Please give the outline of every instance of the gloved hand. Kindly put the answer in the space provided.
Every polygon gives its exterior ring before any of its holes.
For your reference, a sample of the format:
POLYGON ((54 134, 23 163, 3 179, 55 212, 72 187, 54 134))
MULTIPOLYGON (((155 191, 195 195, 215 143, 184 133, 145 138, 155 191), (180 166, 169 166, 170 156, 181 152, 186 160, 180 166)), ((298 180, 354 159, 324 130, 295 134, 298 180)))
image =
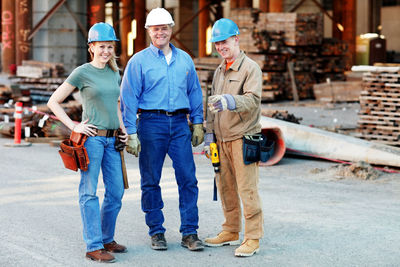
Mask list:
POLYGON ((224 110, 233 110, 236 108, 236 104, 233 96, 229 94, 225 94, 223 95, 214 95, 209 97, 208 100, 208 107, 210 111, 210 112, 215 113, 220 112, 224 110))
POLYGON ((205 135, 204 142, 204 146, 203 151, 204 151, 207 158, 210 158, 210 153, 211 155, 210 148, 210 144, 214 142, 215 142, 214 135, 215 134, 210 133, 206 133, 205 135))
POLYGON ((204 135, 203 124, 193 124, 192 142, 192 146, 196 147, 202 143, 204 139, 204 135))
POLYGON ((134 134, 130 134, 128 138, 127 146, 126 151, 131 154, 136 156, 137 158, 141 150, 141 146, 140 141, 138 138, 136 133, 134 134))

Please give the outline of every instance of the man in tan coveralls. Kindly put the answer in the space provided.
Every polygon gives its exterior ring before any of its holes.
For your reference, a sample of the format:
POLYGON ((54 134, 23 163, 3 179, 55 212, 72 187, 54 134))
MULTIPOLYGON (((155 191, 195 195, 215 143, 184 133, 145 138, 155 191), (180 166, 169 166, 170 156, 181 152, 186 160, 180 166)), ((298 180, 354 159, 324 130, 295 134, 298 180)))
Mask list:
POLYGON ((207 128, 204 151, 209 154, 209 144, 216 141, 218 147, 221 165, 220 170, 220 175, 217 179, 217 187, 220 195, 225 221, 222 225, 222 231, 216 237, 204 239, 207 246, 238 245, 241 228, 241 214, 240 199, 242 202, 245 220, 244 240, 235 251, 235 256, 251 256, 259 251, 259 240, 263 235, 263 217, 260 198, 258 192, 259 168, 258 162, 245 165, 243 157, 243 136, 260 133, 261 129, 260 120, 261 108, 262 73, 259 65, 246 56, 239 46, 239 30, 236 24, 231 20, 223 18, 215 23, 212 30, 212 37, 211 42, 215 43, 216 50, 224 60, 215 71, 212 85, 211 94, 208 101, 209 111, 207 118, 207 128))

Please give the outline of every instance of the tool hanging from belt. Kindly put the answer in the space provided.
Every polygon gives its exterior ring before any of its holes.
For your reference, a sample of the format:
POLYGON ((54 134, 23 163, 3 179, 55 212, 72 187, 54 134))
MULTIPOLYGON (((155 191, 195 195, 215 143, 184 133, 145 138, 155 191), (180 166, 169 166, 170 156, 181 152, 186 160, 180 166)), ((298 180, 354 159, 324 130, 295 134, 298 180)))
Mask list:
POLYGON ((124 149, 126 145, 125 143, 120 141, 119 135, 123 134, 121 130, 122 129, 112 130, 100 129, 102 130, 97 130, 97 136, 110 137, 116 137, 115 139, 114 148, 118 151, 119 151, 121 158, 121 162, 123 178, 124 188, 127 189, 129 188, 128 178, 127 175, 126 166, 124 158, 124 149))
POLYGON ((116 139, 114 145, 115 149, 120 152, 122 169, 123 177, 124 188, 128 190, 129 186, 126 168, 124 157, 124 149, 126 145, 126 144, 119 139, 119 135, 123 134, 122 133, 121 129, 117 129, 119 130, 116 130, 116 139))

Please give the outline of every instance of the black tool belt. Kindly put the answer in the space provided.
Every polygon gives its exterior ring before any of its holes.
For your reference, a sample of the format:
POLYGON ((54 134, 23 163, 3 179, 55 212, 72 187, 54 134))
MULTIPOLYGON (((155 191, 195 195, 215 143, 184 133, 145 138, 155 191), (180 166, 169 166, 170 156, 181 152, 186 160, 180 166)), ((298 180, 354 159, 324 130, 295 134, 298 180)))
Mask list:
POLYGON ((274 151, 275 141, 266 139, 268 138, 262 134, 256 134, 252 135, 245 135, 243 138, 243 158, 246 165, 256 162, 260 161, 265 162, 273 155, 274 151))
POLYGON ((146 110, 140 109, 139 108, 138 113, 144 113, 148 112, 153 113, 164 114, 168 116, 173 116, 181 114, 188 114, 188 110, 186 109, 180 109, 170 112, 163 110, 146 110))
POLYGON ((97 136, 110 137, 118 136, 117 135, 118 130, 109 130, 103 129, 105 130, 97 130, 97 136))

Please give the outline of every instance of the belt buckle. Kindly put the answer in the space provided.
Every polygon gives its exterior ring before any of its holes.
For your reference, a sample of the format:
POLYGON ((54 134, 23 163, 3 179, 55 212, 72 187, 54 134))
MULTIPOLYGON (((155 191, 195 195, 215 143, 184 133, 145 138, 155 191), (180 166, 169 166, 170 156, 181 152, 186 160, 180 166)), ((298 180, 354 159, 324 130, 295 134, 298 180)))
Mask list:
POLYGON ((164 113, 168 116, 173 116, 173 112, 169 112, 167 111, 164 113))
POLYGON ((113 137, 114 135, 114 130, 107 130, 106 135, 106 137, 113 137))

